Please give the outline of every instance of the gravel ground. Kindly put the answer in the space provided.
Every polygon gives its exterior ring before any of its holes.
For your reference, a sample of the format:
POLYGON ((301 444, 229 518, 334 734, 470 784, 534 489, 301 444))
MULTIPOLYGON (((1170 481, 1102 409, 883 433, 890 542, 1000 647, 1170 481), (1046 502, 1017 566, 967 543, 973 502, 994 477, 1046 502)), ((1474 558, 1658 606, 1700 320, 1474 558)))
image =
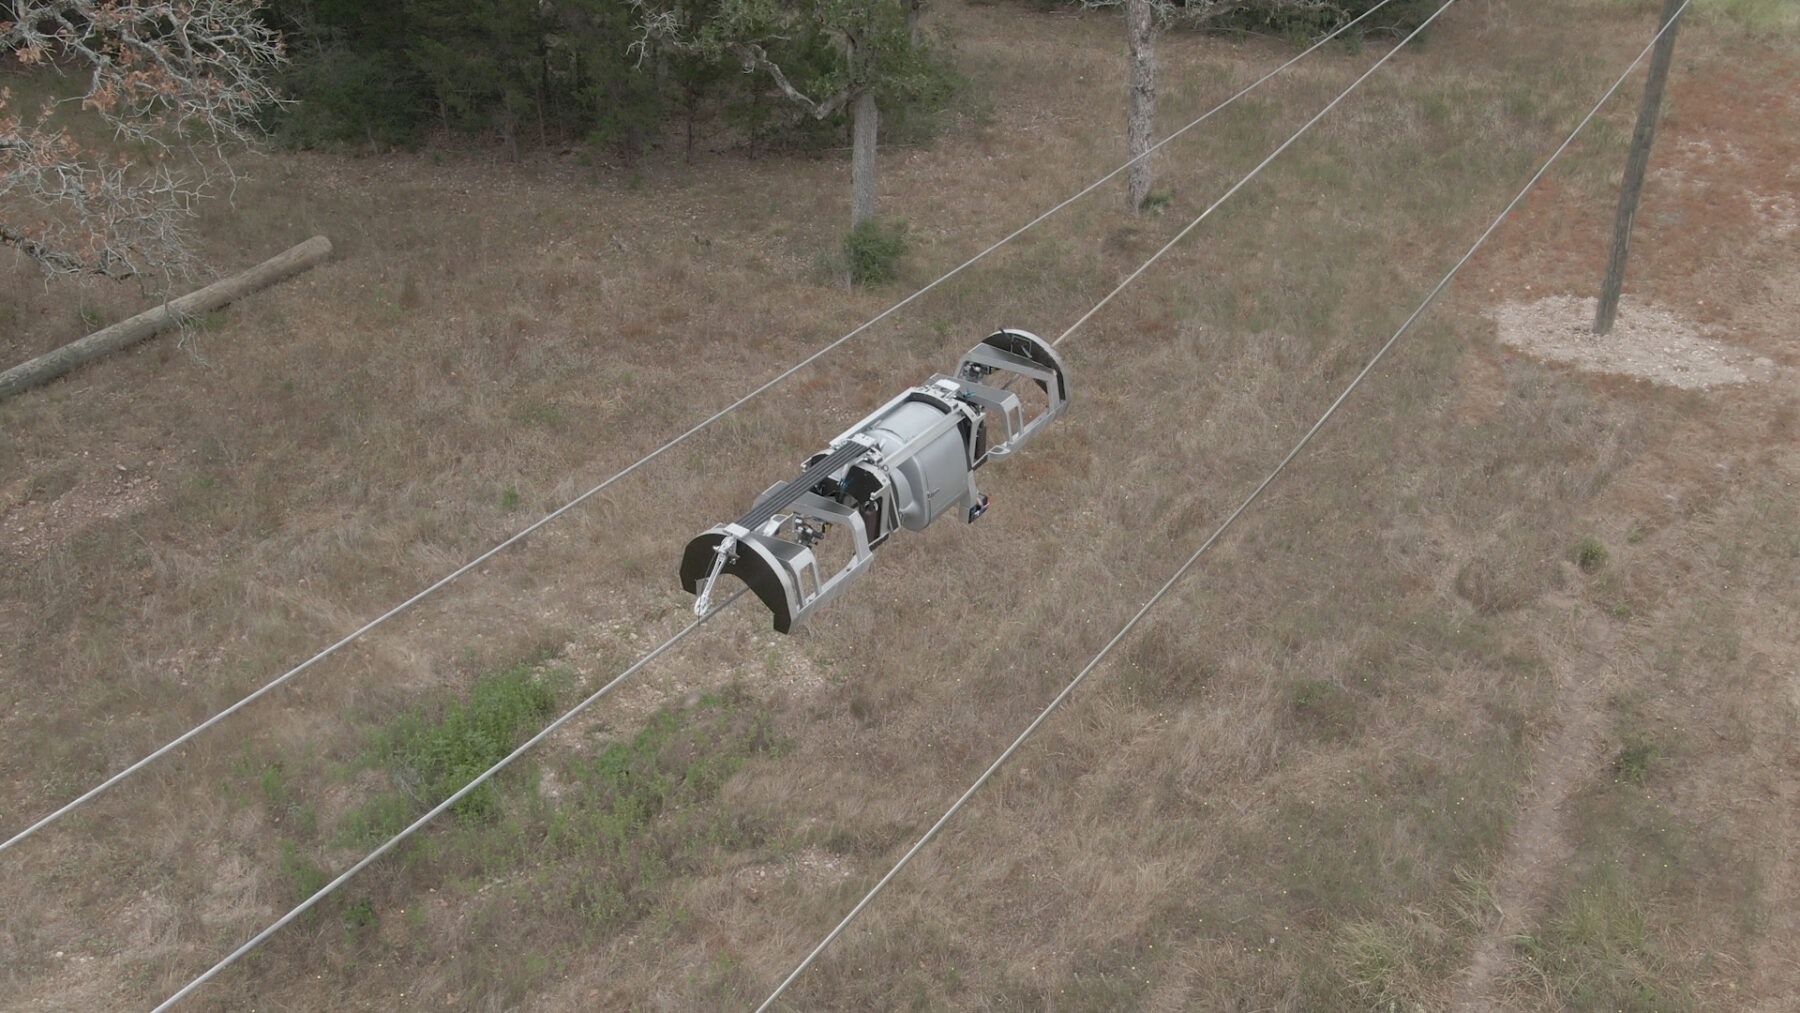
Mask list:
POLYGON ((1555 296, 1528 303, 1507 303, 1490 311, 1498 326, 1498 342, 1520 352, 1550 362, 1569 364, 1584 370, 1630 376, 1685 389, 1698 389, 1770 379, 1777 367, 1772 359, 1704 338, 1697 327, 1664 309, 1622 303, 1612 333, 1598 337, 1591 332, 1596 310, 1596 299, 1555 296))

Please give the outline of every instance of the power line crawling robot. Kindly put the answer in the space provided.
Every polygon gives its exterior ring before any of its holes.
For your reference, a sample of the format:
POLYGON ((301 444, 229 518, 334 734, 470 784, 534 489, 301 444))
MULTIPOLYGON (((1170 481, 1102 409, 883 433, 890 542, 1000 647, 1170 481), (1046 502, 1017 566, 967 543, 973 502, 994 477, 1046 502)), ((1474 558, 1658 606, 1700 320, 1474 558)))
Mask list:
POLYGON ((704 615, 710 608, 714 586, 722 573, 737 577, 771 610, 775 630, 787 634, 870 566, 873 551, 901 527, 918 531, 954 506, 971 523, 985 512, 990 500, 978 490, 973 475, 986 461, 1010 456, 1067 408, 1067 371, 1051 345, 1029 332, 1008 329, 995 332, 965 354, 954 376, 936 375, 926 383, 907 390, 847 430, 809 460, 796 478, 770 487, 739 520, 711 528, 687 543, 679 570, 683 589, 696 595, 695 612, 704 615), (852 544, 847 562, 835 574, 824 576, 815 548, 835 526, 847 529, 852 544), (1033 412, 1011 387, 1021 379, 1033 382, 1043 396, 1031 399, 1033 412))

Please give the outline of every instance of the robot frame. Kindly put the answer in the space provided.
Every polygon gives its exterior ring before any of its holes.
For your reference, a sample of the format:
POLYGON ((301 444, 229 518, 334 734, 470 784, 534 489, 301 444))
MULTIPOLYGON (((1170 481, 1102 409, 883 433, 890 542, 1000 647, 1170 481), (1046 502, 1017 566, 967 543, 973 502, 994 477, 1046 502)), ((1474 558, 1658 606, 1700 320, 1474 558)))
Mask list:
POLYGON ((679 574, 684 591, 696 594, 696 615, 709 611, 714 587, 721 574, 737 577, 772 611, 774 629, 786 635, 868 569, 875 550, 901 528, 918 531, 955 506, 969 524, 986 512, 989 501, 977 488, 974 472, 987 462, 1014 454, 1066 409, 1069 400, 1067 370, 1051 345, 1028 331, 1002 328, 965 353, 954 376, 939 375, 900 394, 832 440, 827 449, 809 459, 797 477, 769 487, 738 521, 713 527, 689 541, 683 554, 679 574), (823 574, 815 548, 834 527, 847 529, 852 544, 848 561, 835 573, 823 574), (1045 395, 1043 407, 1032 414, 1012 385, 1028 379, 1045 395))

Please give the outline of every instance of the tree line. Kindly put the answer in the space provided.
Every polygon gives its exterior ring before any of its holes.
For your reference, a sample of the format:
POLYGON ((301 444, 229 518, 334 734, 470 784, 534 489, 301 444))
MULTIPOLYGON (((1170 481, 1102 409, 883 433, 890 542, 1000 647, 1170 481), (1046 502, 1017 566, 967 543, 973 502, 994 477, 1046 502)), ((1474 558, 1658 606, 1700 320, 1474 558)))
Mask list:
MULTIPOLYGON (((210 156, 259 141, 267 130, 295 145, 409 146, 430 139, 484 138, 512 153, 561 145, 627 161, 660 144, 680 144, 691 155, 702 130, 721 147, 821 148, 849 143, 852 150, 852 235, 845 248, 849 263, 892 261, 903 244, 898 229, 884 235, 875 221, 875 145, 928 137, 936 118, 967 92, 949 41, 922 22, 925 0, 67 0, 12 0, 0 17, 0 61, 11 74, 85 78, 81 102, 22 103, 0 88, 0 242, 51 273, 170 277, 190 271, 186 223, 225 161, 210 156), (77 143, 69 118, 96 114, 126 146, 114 148, 77 143)), ((1133 68, 1130 151, 1143 152, 1154 129, 1154 39, 1174 24, 1311 38, 1381 4, 1362 32, 1417 25, 1431 0, 1034 0, 986 0, 1031 7, 1128 5, 1133 68)), ((1141 205, 1150 183, 1147 163, 1132 179, 1132 207, 1141 205)))
POLYGON ((272 128, 291 145, 409 146, 434 137, 456 144, 458 136, 500 145, 511 154, 529 148, 583 147, 607 159, 628 161, 655 144, 671 143, 691 154, 699 137, 740 149, 815 148, 846 143, 856 100, 866 91, 880 100, 888 131, 922 135, 964 88, 946 42, 934 33, 915 31, 919 0, 497 0, 402 0, 374 5, 357 0, 269 0, 264 17, 287 41, 289 64, 280 83, 297 102, 270 119, 272 128))
MULTIPOLYGON (((290 62, 279 84, 297 102, 271 121, 288 142, 301 146, 364 144, 380 147, 410 146, 432 136, 485 138, 508 149, 580 145, 612 159, 630 160, 656 144, 671 143, 692 156, 697 139, 710 136, 719 147, 798 149, 843 145, 853 131, 856 101, 866 94, 876 99, 887 138, 921 139, 966 90, 948 40, 918 25, 925 0, 388 0, 267 0, 263 17, 285 39, 290 62)), ((1159 22, 1232 32, 1313 38, 1374 7, 1380 0, 1152 0, 1159 22)), ((1391 0, 1363 31, 1412 28, 1429 7, 1423 0, 1391 0)), ((1120 0, 1005 0, 1025 10, 1106 5, 1120 0)))

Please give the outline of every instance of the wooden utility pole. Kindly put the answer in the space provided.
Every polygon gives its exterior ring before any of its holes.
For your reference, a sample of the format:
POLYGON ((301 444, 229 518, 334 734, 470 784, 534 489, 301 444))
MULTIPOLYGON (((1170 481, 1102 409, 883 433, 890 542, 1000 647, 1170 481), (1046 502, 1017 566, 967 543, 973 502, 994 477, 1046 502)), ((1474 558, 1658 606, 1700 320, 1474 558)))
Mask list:
POLYGON ((308 269, 326 260, 332 248, 328 238, 317 236, 257 266, 101 330, 62 347, 0 373, 0 400, 46 383, 83 364, 167 330, 308 269))
POLYGON ((1608 264, 1593 330, 1596 335, 1607 335, 1613 327, 1624 280, 1630 240, 1641 197, 1646 170, 1678 28, 1677 22, 1687 0, 1665 0, 1661 21, 1662 29, 1654 49, 1644 98, 1633 136, 1620 196, 1608 264))

